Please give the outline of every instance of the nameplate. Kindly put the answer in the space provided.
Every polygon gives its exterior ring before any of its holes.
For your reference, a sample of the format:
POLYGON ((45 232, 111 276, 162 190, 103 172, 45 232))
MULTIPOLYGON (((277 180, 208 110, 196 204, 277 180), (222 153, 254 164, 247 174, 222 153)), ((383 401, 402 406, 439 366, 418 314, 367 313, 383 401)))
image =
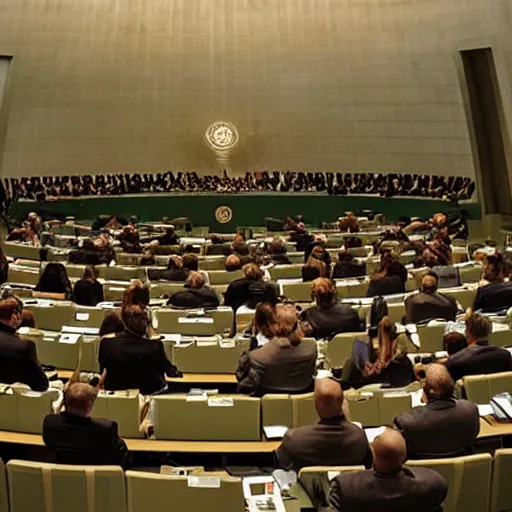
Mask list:
POLYGON ((188 487, 203 488, 220 488, 221 486, 220 477, 202 476, 187 476, 188 487))
POLYGON ((78 321, 88 321, 90 317, 89 313, 83 312, 77 312, 75 318, 78 321))
POLYGON ((209 398, 208 401, 208 406, 211 407, 232 407, 234 406, 234 402, 233 398, 227 397, 217 397, 213 398, 209 398))

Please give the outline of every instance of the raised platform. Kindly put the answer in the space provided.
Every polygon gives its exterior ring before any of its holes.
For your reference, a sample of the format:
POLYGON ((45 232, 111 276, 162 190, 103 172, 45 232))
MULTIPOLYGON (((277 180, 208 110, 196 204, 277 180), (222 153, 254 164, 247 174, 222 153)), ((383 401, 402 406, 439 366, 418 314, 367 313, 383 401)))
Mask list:
MULTIPOLYGON (((451 204, 438 199, 401 197, 387 198, 367 195, 351 196, 332 196, 322 193, 251 193, 229 194, 148 194, 117 196, 85 197, 43 202, 20 200, 13 206, 13 215, 18 218, 25 218, 30 211, 53 213, 69 216, 75 216, 76 220, 94 219, 100 214, 117 214, 126 218, 136 214, 142 221, 159 221, 164 215, 170 218, 188 216, 195 225, 210 226, 212 232, 234 232, 237 226, 263 226, 265 217, 284 219, 287 215, 302 214, 307 224, 319 226, 322 221, 334 221, 346 211, 355 211, 369 209, 384 213, 390 220, 397 220, 400 216, 423 217, 431 216, 435 212, 453 209, 451 204), (215 215, 216 209, 221 206, 228 206, 232 211, 232 219, 226 223, 219 223, 215 215)), ((467 211, 470 219, 478 221, 481 217, 480 203, 469 201, 461 203, 460 209, 467 211)))

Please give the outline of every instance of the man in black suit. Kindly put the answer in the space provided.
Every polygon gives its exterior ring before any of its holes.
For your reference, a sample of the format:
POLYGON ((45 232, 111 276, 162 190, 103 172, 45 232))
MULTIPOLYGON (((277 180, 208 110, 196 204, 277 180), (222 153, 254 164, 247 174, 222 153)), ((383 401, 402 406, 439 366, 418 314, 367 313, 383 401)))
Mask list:
POLYGON ((503 372, 512 371, 512 357, 509 351, 503 348, 489 345, 487 339, 492 330, 492 323, 488 318, 476 313, 466 319, 466 336, 468 347, 450 356, 445 364, 453 379, 455 381, 467 375, 489 374, 503 372))
POLYGON ((16 382, 24 383, 29 386, 35 391, 44 391, 48 389, 48 380, 38 361, 35 343, 29 340, 23 340, 16 335, 16 331, 20 325, 22 313, 22 307, 19 301, 12 297, 0 301, 0 382, 6 384, 12 384, 16 382))
POLYGON ((402 433, 406 441, 408 457, 414 459, 441 458, 461 456, 472 453, 472 446, 478 435, 480 428, 479 412, 476 404, 463 400, 457 400, 453 399, 454 382, 445 366, 434 362, 426 367, 426 379, 423 390, 423 400, 427 405, 413 408, 410 412, 401 413, 394 420, 395 427, 402 433))
POLYGON ((118 426, 116 422, 102 419, 91 419, 90 414, 97 396, 97 390, 88 384, 82 383, 72 383, 65 392, 64 397, 65 413, 47 415, 43 423, 43 439, 47 447, 54 453, 58 464, 86 465, 119 465, 126 469, 129 465, 129 454, 125 442, 118 436, 118 426))
POLYGON ((397 430, 386 429, 383 434, 375 438, 372 447, 374 460, 372 470, 342 474, 334 479, 331 487, 330 502, 331 508, 337 512, 366 512, 370 511, 389 512, 442 512, 442 504, 446 497, 448 488, 446 481, 435 471, 424 468, 410 468, 402 466, 406 461, 406 444, 401 434, 397 430))
POLYGON ((343 393, 340 384, 330 379, 318 379, 315 384, 315 406, 318 414, 321 419, 317 424, 304 426, 287 431, 280 446, 275 453, 278 466, 287 469, 292 469, 298 472, 301 468, 309 466, 326 466, 363 465, 367 468, 371 467, 373 457, 364 431, 346 418, 342 410, 343 400, 343 393))
POLYGON ((432 273, 428 273, 422 279, 419 293, 409 296, 405 301, 405 306, 408 322, 413 323, 419 323, 427 320, 438 319, 443 319, 451 321, 455 321, 458 310, 457 301, 452 297, 438 293, 438 279, 436 274, 432 273))
POLYGON ((484 312, 497 312, 506 310, 512 306, 512 282, 503 282, 497 281, 478 288, 473 307, 474 311, 481 310, 484 312))

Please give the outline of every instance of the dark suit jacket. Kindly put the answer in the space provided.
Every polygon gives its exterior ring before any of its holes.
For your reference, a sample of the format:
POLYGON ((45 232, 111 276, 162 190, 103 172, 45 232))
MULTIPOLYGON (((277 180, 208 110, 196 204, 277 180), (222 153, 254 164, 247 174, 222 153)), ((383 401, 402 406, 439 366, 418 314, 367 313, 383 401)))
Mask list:
POLYGON ((413 408, 410 412, 405 412, 398 415, 394 420, 395 427, 402 433, 407 443, 408 458, 418 459, 454 457, 471 453, 471 448, 480 430, 479 412, 476 404, 464 400, 446 399, 430 400, 427 405, 413 408))
POLYGON ((26 384, 34 391, 44 391, 48 389, 48 380, 38 361, 35 343, 29 340, 23 340, 16 335, 14 330, 0 322, 0 383, 7 384, 12 384, 18 382, 26 384))
POLYGON ((507 282, 503 283, 488 284, 477 289, 477 293, 473 307, 474 311, 481 310, 491 312, 503 310, 510 308, 512 305, 512 282, 507 282))
POLYGON ((165 375, 174 376, 176 369, 168 359, 165 353, 162 341, 138 337, 131 333, 125 332, 113 338, 103 338, 100 343, 98 359, 100 366, 100 374, 106 367, 107 373, 104 389, 114 390, 139 389, 141 393, 146 395, 153 394, 166 386, 165 375))
POLYGON ((380 474, 372 470, 342 474, 334 479, 331 487, 330 504, 335 512, 435 512, 443 510, 441 506, 446 497, 448 488, 446 481, 435 471, 424 468, 409 468, 405 467, 397 473, 389 475, 380 474))
POLYGON ((215 290, 211 287, 205 286, 204 288, 198 289, 185 288, 172 294, 168 302, 168 304, 178 308, 215 308, 219 306, 219 298, 215 290))
POLYGON ((489 345, 487 341, 479 341, 474 345, 466 348, 450 356, 445 364, 451 375, 455 381, 467 375, 489 374, 510 371, 512 371, 512 357, 509 351, 503 348, 489 345))
POLYGON ((275 284, 262 281, 258 281, 245 278, 241 278, 230 283, 225 293, 224 302, 226 306, 232 307, 236 311, 241 305, 246 305, 250 308, 255 308, 259 302, 268 302, 276 305, 278 297, 277 289, 275 284))
POLYGON ((455 321, 457 312, 457 301, 452 297, 438 293, 429 294, 421 292, 406 298, 405 303, 406 313, 408 322, 417 323, 427 320, 436 319, 443 319, 451 321, 455 321))
POLYGON ((363 465, 367 468, 371 468, 373 457, 365 434, 362 429, 348 421, 342 414, 340 417, 325 419, 314 425, 308 425, 287 431, 280 446, 276 452, 277 465, 284 469, 292 469, 298 472, 301 468, 311 466, 328 466, 363 465))
POLYGON ((60 414, 51 414, 45 417, 43 425, 43 438, 46 446, 55 453, 57 464, 83 465, 119 465, 126 469, 129 465, 129 455, 125 442, 118 436, 118 424, 109 420, 85 418, 64 412, 60 414))
POLYGON ((162 270, 148 269, 148 280, 164 280, 174 282, 181 282, 186 281, 189 272, 185 269, 174 269, 162 270))
POLYGON ((391 276, 386 276, 378 280, 371 281, 367 293, 367 297, 383 296, 388 295, 396 294, 405 293, 405 282, 399 276, 395 275, 389 275, 391 276))
POLYGON ((73 291, 74 303, 85 306, 95 306, 104 300, 103 286, 98 281, 91 282, 81 279, 75 283, 73 291))
POLYGON ((333 270, 332 277, 334 279, 338 279, 356 277, 361 277, 366 275, 366 265, 364 262, 360 263, 356 263, 355 261, 338 261, 335 265, 333 270))
POLYGON ((317 306, 307 309, 302 313, 301 317, 308 322, 312 329, 309 336, 319 339, 328 337, 334 333, 356 332, 360 332, 362 328, 357 310, 348 306, 340 304, 335 304, 328 308, 321 308, 317 306))
POLYGON ((301 343, 296 346, 291 345, 288 339, 274 338, 261 347, 241 356, 236 373, 239 383, 239 392, 256 396, 262 396, 267 393, 283 393, 296 394, 312 390, 317 354, 316 344, 308 343, 301 343))

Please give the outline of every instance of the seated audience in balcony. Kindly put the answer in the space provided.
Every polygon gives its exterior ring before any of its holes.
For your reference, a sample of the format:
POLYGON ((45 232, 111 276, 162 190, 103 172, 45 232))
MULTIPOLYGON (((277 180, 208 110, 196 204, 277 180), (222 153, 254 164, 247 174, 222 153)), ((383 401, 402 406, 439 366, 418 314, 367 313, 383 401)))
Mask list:
POLYGON ((112 390, 138 389, 144 396, 167 391, 167 385, 164 376, 175 377, 179 375, 177 369, 168 359, 165 353, 162 340, 148 340, 149 324, 149 319, 146 311, 141 306, 129 306, 122 309, 122 318, 125 328, 124 332, 113 338, 105 337, 100 341, 98 359, 101 374, 106 369, 105 389, 112 390))
POLYGON ((316 344, 302 341, 304 333, 300 324, 297 311, 292 305, 277 305, 275 323, 267 334, 271 335, 271 339, 261 347, 241 355, 236 373, 236 377, 239 383, 238 392, 255 396, 262 396, 268 393, 276 393, 295 394, 304 393, 312 390, 316 364, 317 352, 316 344))
POLYGON ((501 254, 498 253, 495 255, 487 257, 487 264, 484 270, 474 303, 473 308, 476 311, 480 310, 484 312, 497 312, 506 310, 512 306, 512 281, 505 282, 505 262, 501 254))
POLYGON ((80 465, 113 465, 128 469, 130 462, 130 456, 126 444, 119 436, 117 423, 106 419, 91 419, 91 414, 98 392, 94 387, 84 383, 71 383, 64 393, 64 403, 65 411, 59 414, 50 414, 45 417, 43 424, 43 439, 46 446, 54 453, 57 464, 80 465))
POLYGON ((66 267, 61 263, 51 262, 47 263, 41 276, 35 288, 34 297, 53 298, 57 300, 71 300, 72 296, 72 287, 67 272, 66 267))
POLYGON ((422 277, 419 293, 409 296, 405 301, 406 316, 409 323, 419 323, 434 319, 443 319, 449 321, 455 321, 459 308, 456 300, 452 297, 438 292, 438 279, 436 273, 430 272, 422 277))
POLYGON ((338 260, 334 267, 332 277, 334 279, 340 279, 358 277, 364 277, 366 274, 366 263, 362 262, 358 264, 352 254, 344 249, 341 249, 338 254, 338 260))
POLYGON ((309 282, 313 281, 318 278, 323 278, 328 277, 327 272, 327 267, 324 262, 312 257, 310 257, 305 265, 303 265, 301 269, 302 281, 305 282, 309 282))
POLYGON ((183 290, 177 291, 172 294, 167 304, 179 308, 217 308, 220 304, 217 292, 211 286, 205 286, 205 281, 202 275, 198 272, 192 272, 189 273, 183 290))
POLYGON ((105 314, 99 330, 99 336, 101 337, 108 336, 112 337, 122 333, 124 330, 124 325, 121 318, 120 314, 116 311, 110 311, 105 314))
POLYGON ((357 310, 349 306, 338 303, 336 285, 332 280, 325 278, 316 278, 312 284, 312 298, 315 302, 315 306, 304 310, 301 315, 301 319, 307 323, 311 330, 308 332, 308 336, 318 339, 330 338, 337 334, 348 332, 360 332, 362 327, 357 310))
POLYGON ((449 357, 445 364, 454 381, 456 381, 467 375, 488 374, 503 372, 512 371, 512 357, 509 351, 500 347, 489 345, 488 338, 492 331, 492 324, 489 318, 483 316, 477 313, 472 313, 466 320, 466 338, 468 347, 449 357))
POLYGON ((49 384, 46 375, 38 362, 36 346, 33 341, 22 339, 15 332, 19 329, 22 316, 22 306, 19 300, 13 297, 0 300, 0 382, 4 384, 12 384, 18 382, 28 385, 33 391, 45 391, 49 384))
POLYGON ((81 279, 75 283, 73 291, 74 302, 79 305, 88 306, 95 306, 99 303, 104 301, 103 285, 96 279, 99 277, 99 272, 97 268, 93 266, 87 266, 84 271, 81 279))
POLYGON ((174 226, 165 228, 165 233, 157 239, 160 246, 168 246, 179 245, 180 242, 175 230, 174 226))
POLYGON ((314 466, 345 466, 364 465, 367 469, 371 468, 373 458, 371 450, 363 430, 349 421, 342 410, 344 398, 340 384, 330 379, 316 379, 315 384, 314 398, 316 411, 320 419, 318 423, 287 430, 280 446, 275 453, 278 467, 299 472, 303 467, 314 466))
POLYGON ((381 257, 380 265, 377 271, 371 277, 369 287, 367 293, 367 297, 371 297, 405 293, 405 284, 407 280, 407 271, 401 262, 389 252, 385 252, 381 257))
POLYGON ((391 387, 403 387, 416 380, 411 361, 407 355, 407 351, 399 341, 396 326, 387 316, 380 321, 378 328, 378 350, 373 350, 369 344, 367 357, 356 361, 349 359, 343 368, 342 381, 345 387, 359 388, 368 384, 380 383, 389 385, 391 387))
POLYGON ((446 367, 442 364, 432 363, 425 370, 426 378, 423 388, 423 402, 427 405, 415 407, 410 411, 399 414, 394 420, 394 425, 402 434, 406 441, 408 458, 413 459, 423 459, 457 457, 473 453, 473 445, 479 433, 480 427, 480 419, 477 404, 463 400, 457 400, 453 397, 455 384, 446 367))
POLYGON ((231 254, 226 258, 225 265, 225 269, 227 272, 231 272, 238 271, 242 269, 242 265, 239 256, 235 254, 231 254))
POLYGON ((188 271, 183 267, 183 260, 181 256, 175 255, 171 255, 168 261, 167 270, 148 269, 148 278, 151 280, 164 280, 172 282, 183 282, 187 279, 188 275, 188 271))
POLYGON ((330 505, 334 512, 367 512, 371 511, 388 512, 442 512, 442 505, 447 495, 448 486, 445 480, 440 474, 433 470, 425 468, 403 466, 407 460, 406 442, 398 431, 387 428, 382 434, 376 437, 372 445, 373 459, 373 470, 342 473, 331 482, 330 505))
POLYGON ((276 305, 278 297, 277 286, 273 283, 263 281, 264 274, 260 267, 254 263, 250 263, 243 266, 244 277, 230 283, 225 293, 224 300, 225 305, 231 307, 235 312, 240 306, 245 305, 253 310, 259 302, 268 302, 276 305))

